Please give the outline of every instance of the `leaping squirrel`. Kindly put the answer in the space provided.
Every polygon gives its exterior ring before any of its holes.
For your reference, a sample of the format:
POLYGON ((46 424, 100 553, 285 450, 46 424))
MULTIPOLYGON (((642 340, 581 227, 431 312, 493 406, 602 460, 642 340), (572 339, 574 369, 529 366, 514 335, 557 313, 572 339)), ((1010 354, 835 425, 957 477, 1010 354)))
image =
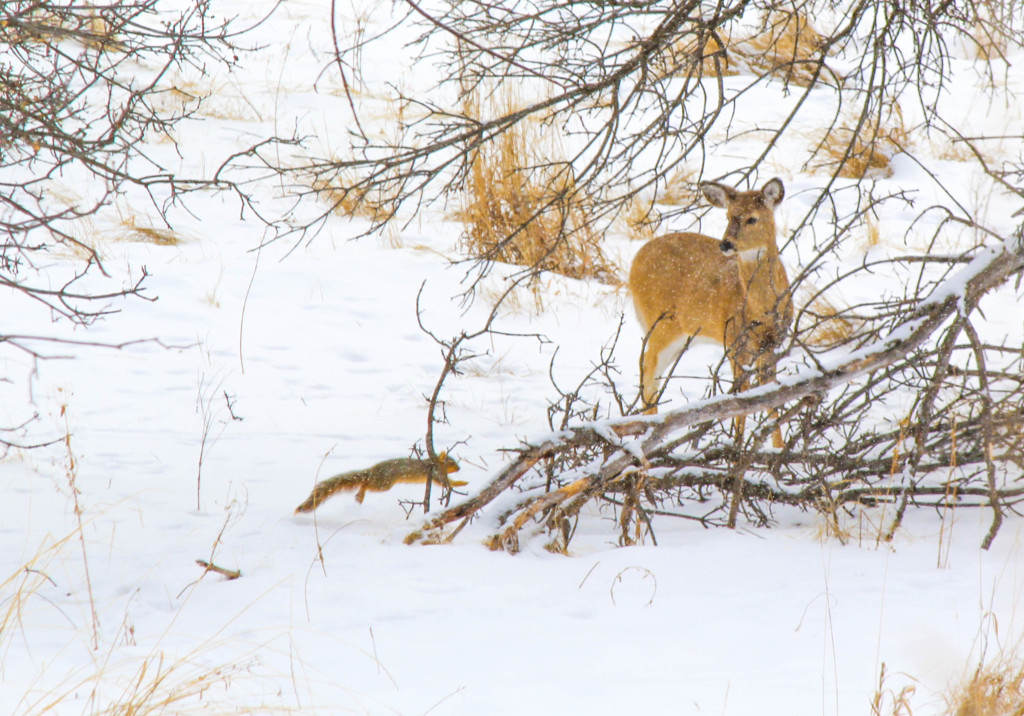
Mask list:
POLYGON ((354 498, 358 503, 362 502, 367 491, 388 491, 397 483, 425 483, 430 478, 437 484, 455 487, 467 485, 465 481, 449 480, 446 476, 459 470, 458 464, 443 451, 437 457, 436 462, 426 459, 400 458, 383 461, 369 468, 342 473, 317 483, 309 497, 295 509, 295 513, 308 512, 313 510, 329 497, 337 492, 358 490, 354 498))

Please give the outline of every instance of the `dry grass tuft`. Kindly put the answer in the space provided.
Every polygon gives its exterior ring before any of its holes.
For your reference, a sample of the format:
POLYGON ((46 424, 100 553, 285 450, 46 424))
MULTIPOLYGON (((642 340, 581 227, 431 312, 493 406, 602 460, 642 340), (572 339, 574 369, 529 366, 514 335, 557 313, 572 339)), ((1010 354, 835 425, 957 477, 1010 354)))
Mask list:
POLYGON ((838 175, 844 178, 859 179, 871 174, 887 177, 893 173, 889 162, 908 144, 908 138, 898 106, 894 106, 889 113, 890 124, 884 125, 876 119, 863 122, 858 130, 854 121, 835 124, 826 130, 818 140, 804 169, 825 170, 832 174, 839 165, 838 175))
POLYGON ((193 116, 230 121, 252 122, 263 120, 262 113, 237 85, 227 82, 213 82, 208 76, 177 72, 168 74, 161 83, 159 91, 153 93, 150 102, 155 110, 174 116, 193 116))
POLYGON ((957 688, 948 701, 947 715, 952 716, 1024 716, 1024 662, 1016 659, 1003 659, 998 663, 985 667, 980 666, 966 683, 957 688))
POLYGON ((0 655, 7 654, 6 641, 14 637, 16 629, 21 628, 23 612, 30 598, 48 582, 54 584, 48 575, 55 561, 76 534, 72 532, 59 540, 49 537, 42 541, 35 554, 25 563, 5 577, 0 584, 0 655))
POLYGON ((318 199, 330 205, 333 213, 346 218, 361 218, 376 223, 385 223, 392 213, 393 197, 384 196, 379 188, 369 186, 368 182, 348 174, 340 174, 331 179, 315 178, 311 183, 312 189, 316 192, 318 199))
MULTIPOLYGON (((9 685, 24 689, 17 712, 31 716, 74 711, 121 716, 146 716, 159 714, 210 713, 291 713, 290 709, 267 704, 257 693, 265 692, 253 667, 260 665, 256 652, 245 655, 242 660, 225 663, 215 660, 212 650, 225 646, 224 642, 209 642, 183 657, 173 659, 158 649, 138 659, 130 651, 128 661, 120 662, 114 659, 118 646, 112 643, 107 654, 97 653, 97 660, 53 686, 46 686, 42 664, 35 683, 9 685)), ((81 531, 79 527, 62 539, 47 538, 42 541, 34 556, 0 581, 0 671, 5 657, 10 659, 9 641, 20 638, 17 633, 29 627, 22 620, 33 617, 32 602, 49 602, 48 595, 36 593, 45 588, 56 589, 56 584, 48 575, 63 570, 62 563, 81 531)), ((133 630, 128 621, 123 626, 125 643, 134 646, 133 630)), ((95 652, 96 646, 91 642, 89 648, 95 652)))
POLYGON ((1021 34, 1024 29, 1024 2, 1020 0, 979 0, 969 5, 974 15, 974 20, 969 30, 963 32, 963 37, 968 43, 968 52, 972 58, 989 63, 1006 60, 1008 53, 1022 46, 1021 34))
POLYGON ((668 180, 665 190, 656 198, 658 203, 671 206, 689 206, 697 202, 699 198, 698 179, 694 170, 681 169, 673 174, 668 180))
MULTIPOLYGON (((141 660, 134 673, 122 675, 113 689, 119 692, 104 701, 103 713, 121 716, 143 716, 204 710, 207 692, 223 693, 230 687, 233 680, 245 674, 246 664, 209 668, 186 660, 176 661, 166 660, 161 652, 141 660)), ((54 691, 30 706, 30 713, 44 714, 80 699, 82 693, 95 693, 101 679, 110 676, 102 671, 81 681, 64 684, 65 691, 54 691)), ((242 713, 240 709, 229 709, 226 713, 242 713)))
MULTIPOLYGON (((811 525, 815 540, 824 543, 835 540, 843 545, 854 544, 861 548, 878 548, 891 541, 892 519, 891 503, 866 504, 846 505, 841 507, 825 498, 818 501, 815 506, 817 520, 811 525)), ((831 490, 838 491, 844 489, 847 485, 841 482, 831 483, 831 490)))
POLYGON ((837 510, 835 505, 823 500, 815 506, 818 519, 814 524, 814 536, 817 541, 823 543, 834 540, 844 545, 854 542, 857 536, 855 523, 846 518, 846 514, 837 510))
POLYGON ((169 228, 149 225, 140 225, 137 218, 131 214, 121 219, 121 225, 122 229, 119 236, 120 240, 148 243, 161 246, 176 246, 186 241, 185 237, 169 228))
POLYGON ((803 308, 799 315, 797 334, 804 343, 818 348, 831 349, 846 343, 855 335, 860 325, 858 321, 844 314, 846 309, 840 307, 827 297, 819 295, 803 308))
POLYGON ((72 41, 93 50, 122 51, 126 49, 109 21, 100 8, 85 5, 54 10, 47 7, 47 3, 38 3, 38 7, 33 8, 26 12, 19 12, 15 22, 0 24, 0 44, 11 45, 34 42, 51 45, 64 41, 72 41))
POLYGON ((910 684, 904 685, 898 692, 886 686, 886 681, 890 677, 883 662, 880 669, 878 685, 872 697, 870 716, 912 716, 910 701, 917 688, 910 684))
POLYGON ((869 214, 866 219, 865 224, 865 229, 864 246, 866 250, 879 246, 881 242, 881 237, 880 230, 877 218, 869 214))
POLYGON ((72 709, 77 704, 80 710, 83 697, 92 705, 88 712, 116 716, 156 716, 162 714, 210 713, 227 714, 280 714, 297 712, 272 696, 268 698, 257 694, 268 691, 259 673, 260 660, 255 654, 237 662, 211 664, 211 658, 204 648, 180 658, 171 657, 158 649, 142 658, 119 663, 108 657, 95 671, 83 676, 73 676, 45 694, 27 696, 22 700, 23 714, 41 715, 72 709))
POLYGON ((685 68, 692 68, 702 76, 737 76, 738 71, 730 57, 731 48, 727 46, 729 42, 716 35, 710 35, 703 40, 695 36, 689 36, 671 46, 666 63, 673 65, 664 69, 679 74, 685 68))
MULTIPOLYGON (((611 284, 620 282, 616 266, 602 251, 602 238, 592 222, 592 202, 575 183, 570 165, 551 159, 562 155, 556 140, 537 123, 520 122, 473 152, 458 217, 466 226, 462 239, 463 248, 474 257, 529 267, 535 272, 548 271, 577 279, 592 279, 611 284)), ((471 107, 467 107, 467 116, 479 116, 471 107)))
POLYGON ((496 306, 500 304, 503 315, 540 315, 543 311, 544 306, 542 298, 550 287, 548 281, 542 286, 540 282, 535 282, 528 287, 510 280, 497 282, 483 282, 478 290, 479 295, 486 304, 496 306))
POLYGON ((659 232, 663 219, 661 213, 656 209, 651 201, 642 199, 634 195, 629 199, 617 220, 622 226, 627 237, 633 240, 647 241, 653 238, 659 232))
POLYGON ((796 12, 771 14, 762 31, 730 45, 729 52, 743 59, 751 69, 775 76, 787 83, 806 87, 815 81, 838 81, 841 77, 825 64, 817 80, 814 79, 819 66, 824 64, 823 48, 824 42, 823 37, 803 14, 796 12))
MULTIPOLYGON (((966 162, 974 160, 976 156, 967 142, 954 139, 943 138, 943 140, 936 142, 932 145, 932 151, 935 157, 942 160, 960 162, 966 162)), ((987 162, 990 158, 987 156, 983 155, 987 162)))

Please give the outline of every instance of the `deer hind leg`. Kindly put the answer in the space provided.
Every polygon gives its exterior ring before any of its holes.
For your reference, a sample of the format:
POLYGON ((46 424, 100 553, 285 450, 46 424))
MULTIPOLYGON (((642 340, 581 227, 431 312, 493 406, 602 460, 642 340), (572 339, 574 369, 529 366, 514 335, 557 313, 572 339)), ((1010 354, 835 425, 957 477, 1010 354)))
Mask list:
POLYGON ((657 414, 657 399, 659 378, 656 374, 657 357, 645 353, 642 363, 641 376, 641 390, 643 414, 657 414))
MULTIPOLYGON (((775 380, 775 362, 770 358, 758 359, 756 372, 758 385, 764 385, 775 380)), ((732 365, 734 377, 733 392, 743 392, 749 388, 751 382, 748 376, 744 374, 744 369, 734 361, 732 365)), ((740 415, 734 419, 734 435, 735 445, 742 444, 745 421, 745 416, 740 415)), ((782 448, 784 444, 780 427, 777 423, 772 433, 772 443, 775 448, 782 448)), ((771 408, 768 413, 770 419, 777 421, 779 416, 777 408, 771 408)))
POLYGON ((663 367, 663 362, 660 358, 661 353, 654 351, 649 344, 642 361, 641 378, 641 392, 643 404, 643 412, 650 415, 658 413, 658 403, 661 391, 663 367))
MULTIPOLYGON (((781 431, 781 427, 778 423, 773 430, 772 435, 772 443, 774 448, 781 449, 784 444, 781 431)), ((775 407, 769 411, 769 417, 774 420, 778 420, 779 414, 777 409, 775 407)))
MULTIPOLYGON (((763 385, 775 381, 776 375, 776 368, 775 357, 771 352, 770 348, 767 352, 762 354, 758 360, 758 384, 763 385)), ((781 427, 778 423, 779 413, 777 408, 772 408, 769 412, 769 418, 777 422, 772 434, 772 445, 777 449, 782 448, 784 444, 781 431, 781 427)))
POLYGON ((663 376, 680 354, 692 337, 688 335, 673 335, 672 324, 659 320, 649 332, 643 351, 641 370, 641 394, 645 414, 656 414, 663 376))
MULTIPOLYGON (((742 335, 730 343, 737 353, 729 358, 734 380, 732 392, 743 392, 751 386, 750 371, 753 370, 758 385, 764 385, 774 381, 776 376, 776 358, 770 344, 763 340, 757 340, 758 349, 755 353, 748 341, 756 336, 742 335), (750 366, 750 370, 744 369, 743 365, 750 366)), ((734 421, 734 438, 738 446, 742 441, 745 416, 738 416, 734 421)), ((781 448, 783 444, 781 428, 777 423, 772 433, 772 443, 775 448, 781 448)), ((777 421, 779 416, 777 408, 771 408, 768 413, 770 419, 777 421)))
POLYGON ((734 445, 739 446, 742 444, 745 424, 745 416, 740 415, 733 419, 733 433, 734 445))
MULTIPOLYGON (((735 393, 739 393, 747 390, 750 386, 750 380, 744 368, 737 360, 733 359, 730 363, 733 375, 733 386, 730 392, 735 393)), ((738 446, 742 445, 745 423, 745 415, 739 415, 733 419, 733 433, 734 445, 738 446)))

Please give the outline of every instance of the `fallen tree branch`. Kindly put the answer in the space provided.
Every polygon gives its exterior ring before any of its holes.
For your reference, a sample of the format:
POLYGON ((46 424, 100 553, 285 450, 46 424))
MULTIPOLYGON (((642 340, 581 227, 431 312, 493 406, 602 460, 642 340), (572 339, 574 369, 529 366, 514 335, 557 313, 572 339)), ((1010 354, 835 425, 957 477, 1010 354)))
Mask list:
MULTIPOLYGON (((903 315, 889 333, 863 347, 781 381, 734 394, 716 396, 655 416, 634 416, 594 422, 564 429, 518 449, 518 455, 479 494, 428 519, 421 529, 408 535, 405 542, 448 542, 475 515, 531 471, 540 461, 569 456, 580 449, 603 451, 604 457, 596 468, 588 463, 571 477, 572 494, 616 493, 615 479, 629 472, 650 472, 674 458, 669 453, 680 447, 680 432, 704 423, 720 422, 801 401, 810 406, 824 403, 824 396, 862 376, 878 373, 909 359, 953 316, 967 317, 985 294, 1024 269, 1024 237, 1019 233, 998 246, 982 250, 960 270, 936 286, 932 292, 903 315), (444 527, 460 519, 463 523, 450 535, 443 534, 444 527)), ((724 486, 725 474, 712 474, 706 481, 692 480, 687 487, 711 489, 717 480, 720 493, 775 502, 803 505, 826 496, 825 490, 836 489, 825 482, 788 497, 784 490, 771 489, 761 480, 731 480, 724 486)), ((519 546, 515 535, 529 520, 545 513, 550 519, 570 501, 576 511, 580 506, 558 491, 570 488, 556 485, 555 492, 524 501, 505 529, 488 540, 491 547, 514 551, 519 546)), ((828 496, 832 504, 882 500, 894 494, 891 488, 846 484, 839 492, 828 496)), ((985 496, 995 510, 999 504, 992 470, 986 471, 987 484, 981 488, 968 486, 957 488, 957 495, 985 496)), ((780 453, 757 453, 766 471, 800 461, 800 453, 787 449, 780 453)), ((647 491, 664 492, 685 485, 685 480, 659 484, 656 476, 646 482, 647 491)), ((915 483, 907 495, 937 497, 944 492, 915 483)), ((1018 487, 1004 493, 1004 501, 1017 501, 1022 493, 1018 487)), ((735 446, 729 462, 752 459, 743 456, 741 446, 735 446)), ((986 411, 984 433, 991 433, 992 416, 986 411)), ((712 502, 712 511, 722 507, 703 493, 697 493, 712 502)), ((899 452, 894 447, 893 473, 899 452)))

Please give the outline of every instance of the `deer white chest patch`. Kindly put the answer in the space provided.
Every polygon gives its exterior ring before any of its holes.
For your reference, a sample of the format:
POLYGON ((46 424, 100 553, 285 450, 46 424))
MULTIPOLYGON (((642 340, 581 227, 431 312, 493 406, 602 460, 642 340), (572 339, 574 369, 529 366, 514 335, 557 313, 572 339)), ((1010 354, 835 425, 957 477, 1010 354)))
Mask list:
POLYGON ((740 261, 746 263, 752 263, 760 261, 764 257, 766 250, 762 247, 752 249, 748 249, 743 251, 737 252, 737 256, 740 261))

